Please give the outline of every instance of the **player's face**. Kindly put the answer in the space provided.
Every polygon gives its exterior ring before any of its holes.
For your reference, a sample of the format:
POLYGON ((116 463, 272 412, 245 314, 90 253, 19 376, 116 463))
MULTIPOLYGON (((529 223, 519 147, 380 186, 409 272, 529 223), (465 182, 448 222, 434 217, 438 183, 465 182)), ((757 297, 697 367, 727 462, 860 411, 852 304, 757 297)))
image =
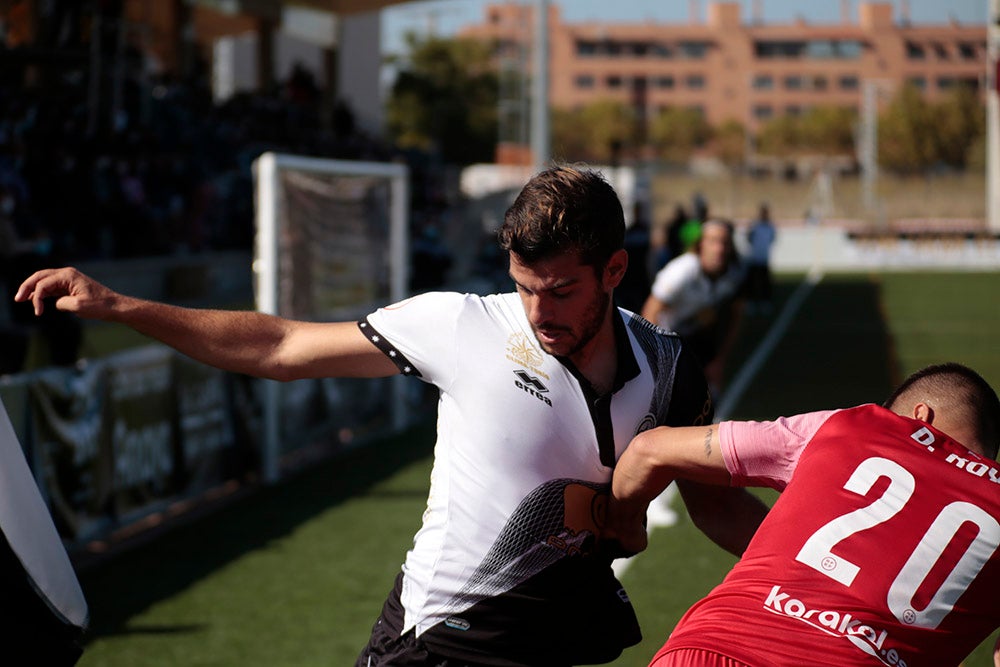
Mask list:
POLYGON ((703 226, 699 254, 701 264, 705 273, 712 276, 722 275, 727 269, 727 259, 730 253, 731 241, 728 230, 724 225, 707 223, 703 226))
POLYGON ((593 266, 582 264, 576 254, 563 255, 528 265, 512 252, 510 256, 510 274, 515 283, 531 327, 541 347, 550 354, 572 358, 586 349, 607 322, 613 288, 620 282, 619 267, 622 253, 617 253, 603 273, 599 276, 593 266))

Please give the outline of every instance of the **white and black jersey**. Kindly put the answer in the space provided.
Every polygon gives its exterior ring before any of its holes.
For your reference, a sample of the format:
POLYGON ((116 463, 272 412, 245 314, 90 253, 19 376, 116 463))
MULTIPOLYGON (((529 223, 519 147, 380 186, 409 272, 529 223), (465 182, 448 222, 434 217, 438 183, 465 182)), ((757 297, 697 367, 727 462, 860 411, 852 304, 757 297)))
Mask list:
POLYGON ((680 340, 625 310, 615 320, 619 372, 611 395, 599 397, 568 360, 549 355, 538 346, 517 293, 483 297, 453 293, 428 293, 379 310, 359 324, 369 339, 394 360, 403 373, 421 378, 439 388, 438 431, 429 497, 423 521, 381 618, 401 634, 411 630, 439 654, 488 665, 566 665, 610 661, 641 638, 629 599, 610 569, 611 558, 595 551, 595 538, 615 463, 636 433, 657 425, 686 425, 711 422, 712 405, 698 363, 681 351, 680 340))

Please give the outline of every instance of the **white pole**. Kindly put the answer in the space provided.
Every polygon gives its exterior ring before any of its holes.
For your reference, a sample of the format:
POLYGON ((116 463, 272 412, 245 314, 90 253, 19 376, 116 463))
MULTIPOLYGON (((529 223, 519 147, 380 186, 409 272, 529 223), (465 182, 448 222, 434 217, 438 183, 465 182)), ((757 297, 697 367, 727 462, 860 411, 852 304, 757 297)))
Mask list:
MULTIPOLYGON (((410 265, 409 260, 409 249, 408 212, 409 204, 408 169, 401 164, 402 169, 400 173, 392 177, 391 183, 390 214, 391 219, 390 234, 391 273, 390 292, 390 300, 395 303, 409 296, 408 283, 410 265)), ((393 405, 392 416, 394 428, 398 431, 406 427, 410 421, 407 401, 408 385, 406 377, 399 375, 392 378, 393 405)))
POLYGON ((877 81, 865 80, 863 88, 863 94, 858 156, 862 172, 862 179, 863 209, 867 215, 871 215, 875 208, 876 199, 877 159, 877 105, 878 85, 877 81))
POLYGON ((987 74, 986 107, 987 141, 986 208, 988 229, 994 232, 1000 232, 1000 80, 1000 28, 1000 0, 989 0, 990 5, 987 44, 988 51, 987 64, 988 70, 987 74))
POLYGON ((550 160, 549 94, 549 43, 548 34, 549 0, 536 0, 536 9, 534 39, 533 106, 531 140, 533 162, 536 172, 546 168, 550 160))
MULTIPOLYGON (((274 153, 268 152, 261 155, 256 161, 257 178, 261 185, 259 189, 256 214, 256 250, 253 269, 256 279, 256 305, 258 311, 274 315, 278 314, 278 243, 279 231, 277 157, 274 153)), ((275 483, 279 478, 280 441, 279 406, 281 398, 280 383, 272 380, 264 380, 263 390, 265 395, 262 410, 262 475, 266 483, 275 483)))

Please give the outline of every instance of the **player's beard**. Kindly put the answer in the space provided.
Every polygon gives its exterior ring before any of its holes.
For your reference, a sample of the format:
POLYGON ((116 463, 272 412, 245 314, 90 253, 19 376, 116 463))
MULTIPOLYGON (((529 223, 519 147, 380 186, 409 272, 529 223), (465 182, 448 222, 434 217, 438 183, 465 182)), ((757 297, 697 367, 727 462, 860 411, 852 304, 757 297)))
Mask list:
POLYGON ((590 343, 601 329, 611 301, 611 294, 601 289, 595 291, 595 297, 583 314, 577 325, 572 324, 564 327, 556 327, 557 329, 571 334, 571 338, 564 345, 552 346, 542 342, 539 338, 534 326, 532 328, 537 341, 544 351, 552 355, 571 358, 579 352, 590 343))

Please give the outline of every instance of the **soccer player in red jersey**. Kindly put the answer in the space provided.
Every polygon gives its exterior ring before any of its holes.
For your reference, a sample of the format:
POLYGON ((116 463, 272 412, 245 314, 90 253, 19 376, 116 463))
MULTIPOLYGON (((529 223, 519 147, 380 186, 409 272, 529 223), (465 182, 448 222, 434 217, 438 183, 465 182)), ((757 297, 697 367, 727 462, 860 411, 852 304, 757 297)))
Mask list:
POLYGON ((882 407, 871 405, 799 415, 768 422, 726 422, 708 427, 654 428, 635 437, 615 470, 606 537, 616 537, 628 550, 644 549, 647 535, 641 523, 647 503, 678 477, 725 485, 770 487, 783 492, 741 558, 719 586, 690 608, 650 665, 657 667, 850 665, 955 666, 1000 625, 1000 468, 995 461, 1000 434, 1000 400, 984 378, 965 366, 952 363, 928 367, 907 378, 882 407))

